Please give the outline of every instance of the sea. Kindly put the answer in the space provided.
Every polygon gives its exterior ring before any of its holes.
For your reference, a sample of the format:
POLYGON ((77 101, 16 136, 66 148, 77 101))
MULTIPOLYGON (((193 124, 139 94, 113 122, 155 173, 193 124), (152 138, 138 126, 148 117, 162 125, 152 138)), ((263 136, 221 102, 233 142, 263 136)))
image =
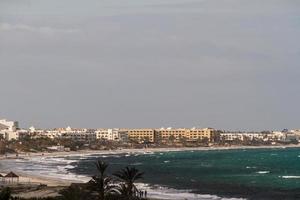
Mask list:
POLYGON ((52 178, 57 178, 79 182, 84 182, 89 180, 91 176, 97 173, 95 163, 98 160, 103 160, 109 163, 108 174, 112 174, 117 171, 127 166, 133 166, 145 173, 143 178, 138 184, 141 189, 147 190, 150 197, 163 199, 186 200, 200 200, 251 199, 265 199, 262 197, 278 196, 287 197, 284 195, 290 195, 288 199, 298 199, 298 195, 300 186, 300 148, 280 148, 276 149, 248 149, 193 151, 132 153, 112 154, 76 154, 68 156, 58 156, 34 157, 26 159, 8 160, 1 160, 0 169, 9 169, 29 174, 37 175, 52 178))

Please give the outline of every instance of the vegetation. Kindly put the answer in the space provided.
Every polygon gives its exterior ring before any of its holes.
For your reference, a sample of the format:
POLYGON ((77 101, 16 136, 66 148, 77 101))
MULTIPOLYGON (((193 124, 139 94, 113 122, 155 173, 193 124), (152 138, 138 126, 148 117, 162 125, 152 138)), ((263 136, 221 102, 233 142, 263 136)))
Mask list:
MULTIPOLYGON (((94 141, 77 141, 70 139, 62 139, 40 138, 36 138, 28 136, 24 136, 18 140, 5 141, 4 139, 0 140, 0 154, 12 153, 25 152, 46 152, 50 151, 46 148, 53 146, 63 146, 70 149, 71 151, 84 150, 111 150, 121 148, 132 148, 132 146, 127 144, 122 143, 115 141, 100 140, 94 141)), ((142 148, 142 146, 138 148, 142 148)))
POLYGON ((108 164, 102 161, 98 161, 97 163, 96 161, 96 166, 98 173, 96 176, 93 176, 91 181, 90 182, 91 187, 94 191, 98 192, 99 199, 102 200, 106 199, 106 197, 112 194, 113 190, 115 187, 112 183, 112 178, 107 176, 106 175, 106 171, 108 167, 108 164))
MULTIPOLYGON (((98 173, 92 177, 92 178, 88 183, 84 184, 72 184, 71 186, 60 191, 60 196, 56 197, 38 198, 32 198, 28 200, 94 200, 146 200, 146 193, 139 190, 136 185, 136 181, 137 181, 143 178, 144 173, 133 167, 127 167, 113 174, 113 176, 107 176, 106 172, 109 166, 108 164, 103 161, 99 160, 95 164, 98 173)), ((0 193, 0 200, 23 200, 22 198, 12 197, 12 191, 8 188, 3 188, 0 193)))
POLYGON ((135 182, 143 177, 144 173, 133 167, 127 167, 115 173, 111 176, 107 175, 106 172, 109 166, 108 164, 103 161, 99 160, 95 164, 98 173, 92 177, 92 178, 86 185, 75 184, 59 193, 62 195, 59 200, 81 200, 85 199, 96 200, 140 200, 144 199, 141 191, 135 186, 135 182))
POLYGON ((120 195, 122 196, 129 197, 137 197, 137 196, 139 193, 139 191, 135 185, 135 182, 138 180, 143 178, 143 175, 144 173, 133 167, 126 167, 126 168, 114 174, 114 176, 115 176, 122 182, 118 190, 120 195))
POLYGON ((62 195, 57 199, 62 200, 81 200, 85 199, 91 194, 89 193, 80 187, 75 185, 76 186, 71 186, 67 188, 60 191, 60 195, 62 195))
POLYGON ((0 199, 3 200, 10 200, 11 198, 11 192, 10 188, 4 188, 0 193, 0 199))

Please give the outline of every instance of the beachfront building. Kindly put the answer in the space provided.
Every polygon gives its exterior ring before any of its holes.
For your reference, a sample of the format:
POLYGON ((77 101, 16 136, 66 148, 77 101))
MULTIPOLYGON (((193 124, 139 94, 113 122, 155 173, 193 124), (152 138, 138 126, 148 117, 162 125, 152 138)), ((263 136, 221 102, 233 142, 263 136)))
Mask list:
MULTIPOLYGON (((278 136, 280 135, 276 135, 272 133, 273 132, 221 132, 220 135, 220 140, 223 141, 255 141, 253 140, 260 141, 274 141, 278 140, 276 136, 280 137, 278 136)), ((281 135, 280 136, 281 138, 281 135)))
POLYGON ((129 141, 128 132, 127 130, 119 130, 119 141, 125 143, 127 143, 129 141))
POLYGON ((246 132, 245 134, 244 132, 243 138, 244 140, 248 139, 246 140, 255 140, 266 141, 268 140, 267 135, 266 133, 256 132, 246 132))
POLYGON ((96 130, 96 139, 102 139, 106 140, 115 141, 119 140, 119 129, 100 129, 96 130))
POLYGON ((101 140, 118 141, 127 142, 128 140, 128 132, 127 130, 123 130, 116 128, 112 129, 98 129, 95 131, 96 137, 97 140, 101 140))
POLYGON ((224 132, 220 133, 220 140, 223 141, 242 141, 244 140, 243 133, 237 132, 224 132))
POLYGON ((292 130, 289 132, 298 136, 300 136, 300 130, 298 129, 294 129, 296 130, 292 130))
POLYGON ((4 130, 0 130, 0 136, 4 139, 8 141, 14 140, 18 140, 19 136, 18 138, 18 132, 16 131, 4 130))
POLYGON ((43 136, 48 138, 53 139, 61 138, 62 135, 61 132, 55 129, 53 130, 46 130, 43 135, 43 136))
POLYGON ((5 119, 1 119, 0 122, 0 130, 16 131, 19 127, 18 122, 16 121, 9 121, 5 119))
POLYGON ((5 119, 1 119, 0 122, 0 137, 8 141, 13 140, 13 139, 16 140, 18 139, 18 134, 17 130, 19 129, 18 122, 14 121, 9 121, 5 119))
MULTIPOLYGON (((31 138, 35 139, 40 138, 45 138, 48 137, 44 134, 46 133, 45 130, 41 129, 38 129, 33 126, 31 126, 28 130, 28 131, 27 135, 31 138)), ((24 136, 23 134, 22 138, 24 136)))
POLYGON ((217 131, 215 129, 211 128, 206 128, 202 129, 192 128, 193 129, 188 129, 186 133, 186 137, 187 137, 189 141, 207 140, 209 142, 214 142, 215 136, 217 133, 217 131))
POLYGON ((149 142, 154 143, 155 139, 155 130, 153 129, 128 129, 128 138, 129 140, 141 143, 145 142, 149 142))
POLYGON ((286 136, 285 142, 294 142, 292 141, 297 142, 299 142, 300 140, 300 136, 298 135, 296 135, 292 133, 288 133, 286 136))
POLYGON ((276 142, 282 142, 286 140, 287 134, 286 132, 278 131, 274 131, 270 132, 270 134, 267 134, 267 137, 269 141, 276 142))
POLYGON ((178 142, 183 139, 187 139, 186 130, 187 132, 187 130, 183 128, 181 129, 174 129, 170 127, 168 128, 164 128, 158 129, 155 131, 156 137, 155 137, 157 142, 158 141, 165 143, 168 142, 178 142))
POLYGON ((173 142, 190 141, 188 142, 202 141, 213 142, 216 134, 218 132, 214 129, 210 128, 206 128, 202 129, 198 128, 187 129, 183 128, 176 129, 170 128, 163 128, 155 130, 156 136, 156 140, 164 143, 167 142, 173 142))
POLYGON ((67 129, 63 129, 57 130, 61 133, 60 138, 65 139, 70 139, 76 141, 92 141, 96 140, 96 134, 94 130, 90 129, 74 129, 70 127, 65 128, 67 129))

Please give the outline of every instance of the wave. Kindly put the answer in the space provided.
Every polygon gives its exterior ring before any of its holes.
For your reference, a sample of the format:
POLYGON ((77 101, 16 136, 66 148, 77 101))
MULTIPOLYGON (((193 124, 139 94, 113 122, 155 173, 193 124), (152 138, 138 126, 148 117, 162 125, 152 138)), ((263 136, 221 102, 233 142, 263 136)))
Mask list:
MULTIPOLYGON (((78 156, 75 158, 74 156, 56 157, 35 157, 29 158, 25 160, 18 160, 18 162, 15 162, 16 160, 5 161, 5 165, 7 169, 13 170, 17 172, 23 172, 30 175, 56 179, 63 180, 81 183, 90 181, 90 176, 78 175, 69 171, 68 169, 72 169, 75 167, 74 163, 83 158, 88 158, 89 155, 85 156, 78 156)), ((178 190, 159 186, 155 186, 151 187, 147 184, 141 184, 138 184, 139 188, 143 190, 147 190, 149 198, 155 198, 163 200, 165 199, 180 200, 184 199, 189 200, 229 200, 226 198, 222 198, 215 195, 204 194, 195 194, 190 191, 178 190)), ((238 200, 242 200, 240 199, 230 198, 230 200, 238 200)), ((169 163, 171 161, 166 160, 165 163, 169 163)), ((138 165, 142 163, 134 163, 138 165)))
POLYGON ((142 153, 146 155, 150 155, 154 154, 154 152, 148 151, 142 153))
POLYGON ((300 179, 300 176, 279 176, 280 178, 287 179, 300 179))
POLYGON ((138 186, 141 190, 147 190, 148 194, 149 194, 148 197, 155 199, 168 200, 166 199, 179 200, 185 199, 188 200, 245 200, 241 198, 225 198, 214 195, 206 194, 199 194, 191 193, 190 191, 186 190, 178 190, 157 185, 152 186, 152 187, 147 184, 140 183, 138 186))
POLYGON ((142 165, 144 163, 138 162, 136 163, 131 164, 129 165, 135 166, 142 165))
POLYGON ((271 172, 269 171, 259 171, 255 173, 262 174, 269 174, 271 172))

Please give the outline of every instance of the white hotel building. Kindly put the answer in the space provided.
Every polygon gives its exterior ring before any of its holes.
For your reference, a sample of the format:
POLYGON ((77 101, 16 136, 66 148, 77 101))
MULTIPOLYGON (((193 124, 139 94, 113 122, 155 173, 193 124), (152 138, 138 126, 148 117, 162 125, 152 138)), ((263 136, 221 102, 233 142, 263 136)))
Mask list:
POLYGON ((17 121, 9 121, 5 119, 1 119, 0 122, 0 134, 4 139, 8 140, 8 141, 13 139, 17 140, 18 138, 18 133, 17 131, 19 127, 17 121))
POLYGON ((120 129, 115 128, 113 129, 99 129, 95 131, 97 141, 102 139, 112 141, 121 141, 126 142, 128 139, 128 131, 124 130, 120 130, 120 129))

